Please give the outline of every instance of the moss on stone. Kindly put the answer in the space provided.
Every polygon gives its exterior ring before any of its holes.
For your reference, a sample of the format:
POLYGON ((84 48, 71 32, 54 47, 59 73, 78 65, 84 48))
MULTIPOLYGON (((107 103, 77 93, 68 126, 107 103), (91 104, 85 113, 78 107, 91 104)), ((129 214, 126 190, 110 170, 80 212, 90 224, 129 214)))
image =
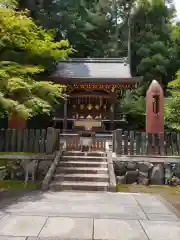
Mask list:
POLYGON ((12 180, 1 180, 0 183, 0 190, 7 189, 31 189, 35 190, 33 189, 38 189, 40 188, 40 184, 39 183, 35 183, 30 181, 27 183, 27 186, 24 181, 12 180))

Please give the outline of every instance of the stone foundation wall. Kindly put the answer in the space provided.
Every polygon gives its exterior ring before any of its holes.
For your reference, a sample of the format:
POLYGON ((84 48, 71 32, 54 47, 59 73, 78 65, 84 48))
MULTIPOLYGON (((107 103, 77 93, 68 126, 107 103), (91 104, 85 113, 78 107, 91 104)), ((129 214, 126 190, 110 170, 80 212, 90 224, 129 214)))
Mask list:
MULTIPOLYGON (((25 170, 22 165, 20 160, 15 160, 10 162, 12 163, 8 165, 8 160, 5 166, 1 166, 0 169, 0 181, 3 180, 20 180, 24 181, 25 177, 25 170)), ((46 175, 51 165, 52 161, 48 160, 46 161, 40 161, 38 168, 38 172, 35 180, 42 181, 46 175)), ((38 162, 34 165, 34 168, 36 169, 38 162)))
POLYGON ((116 183, 119 184, 133 184, 133 183, 145 185, 161 185, 165 184, 172 185, 180 185, 180 163, 174 163, 176 164, 170 163, 171 164, 165 163, 161 163, 141 162, 130 162, 114 161, 114 169, 116 177, 116 183))

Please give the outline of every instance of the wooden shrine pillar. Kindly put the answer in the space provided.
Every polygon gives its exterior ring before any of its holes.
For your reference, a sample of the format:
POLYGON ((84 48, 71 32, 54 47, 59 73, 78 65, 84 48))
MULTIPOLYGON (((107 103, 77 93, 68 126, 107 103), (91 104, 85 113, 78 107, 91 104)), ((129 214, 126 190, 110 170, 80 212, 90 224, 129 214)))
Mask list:
POLYGON ((63 127, 63 131, 66 131, 67 127, 67 111, 68 99, 65 99, 64 104, 64 116, 63 127))
POLYGON ((111 120, 110 125, 110 130, 113 131, 114 129, 114 116, 115 102, 116 96, 114 86, 111 90, 111 94, 112 98, 111 99, 110 114, 110 122, 111 120))
POLYGON ((26 125, 27 123, 25 119, 20 117, 21 116, 19 116, 14 112, 12 112, 12 113, 8 120, 8 128, 15 129, 19 129, 26 128, 26 125))
POLYGON ((110 111, 110 122, 111 120, 110 125, 110 130, 113 131, 114 129, 114 100, 111 104, 110 111))

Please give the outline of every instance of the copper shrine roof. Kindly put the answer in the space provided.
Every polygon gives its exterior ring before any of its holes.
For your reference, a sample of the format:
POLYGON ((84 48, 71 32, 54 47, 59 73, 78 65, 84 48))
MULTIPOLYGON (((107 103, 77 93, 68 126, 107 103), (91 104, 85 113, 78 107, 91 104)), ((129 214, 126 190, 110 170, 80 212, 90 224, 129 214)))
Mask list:
POLYGON ((78 58, 80 59, 75 58, 74 59, 70 59, 65 61, 62 61, 58 63, 57 68, 53 75, 52 74, 51 78, 60 79, 64 79, 67 81, 75 80, 76 79, 80 81, 80 80, 85 79, 93 82, 99 80, 104 81, 126 79, 128 82, 128 78, 129 79, 133 80, 133 82, 138 82, 140 78, 139 77, 133 78, 131 75, 130 71, 130 67, 128 63, 127 58, 78 58))

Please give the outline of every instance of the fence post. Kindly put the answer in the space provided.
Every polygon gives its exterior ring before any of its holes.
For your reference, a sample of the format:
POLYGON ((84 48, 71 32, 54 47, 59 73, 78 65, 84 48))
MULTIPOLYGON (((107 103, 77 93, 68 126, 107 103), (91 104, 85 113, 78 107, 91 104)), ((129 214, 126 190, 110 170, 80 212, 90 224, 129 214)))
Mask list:
POLYGON ((122 129, 116 129, 115 140, 115 151, 116 155, 122 155, 122 129))
POLYGON ((141 151, 141 132, 136 132, 135 135, 136 133, 135 137, 136 143, 136 155, 140 155, 141 151))
POLYGON ((116 152, 116 130, 113 131, 112 145, 112 151, 115 152, 116 152))
POLYGON ((55 132, 54 128, 50 127, 48 128, 47 129, 47 136, 46 149, 46 153, 51 153, 53 152, 53 148, 55 143, 55 132))
POLYGON ((160 133, 159 138, 160 154, 160 155, 164 156, 165 154, 165 144, 164 137, 164 133, 160 133))
POLYGON ((128 131, 124 131, 124 155, 128 155, 128 145, 129 135, 128 131))
POLYGON ((58 151, 59 151, 60 147, 60 129, 55 129, 55 150, 58 151))
POLYGON ((135 140, 134 134, 135 136, 134 131, 130 131, 130 155, 134 155, 134 141, 135 143, 134 139, 135 140))
POLYGON ((177 141, 178 151, 178 155, 180 155, 180 133, 177 133, 177 141))

